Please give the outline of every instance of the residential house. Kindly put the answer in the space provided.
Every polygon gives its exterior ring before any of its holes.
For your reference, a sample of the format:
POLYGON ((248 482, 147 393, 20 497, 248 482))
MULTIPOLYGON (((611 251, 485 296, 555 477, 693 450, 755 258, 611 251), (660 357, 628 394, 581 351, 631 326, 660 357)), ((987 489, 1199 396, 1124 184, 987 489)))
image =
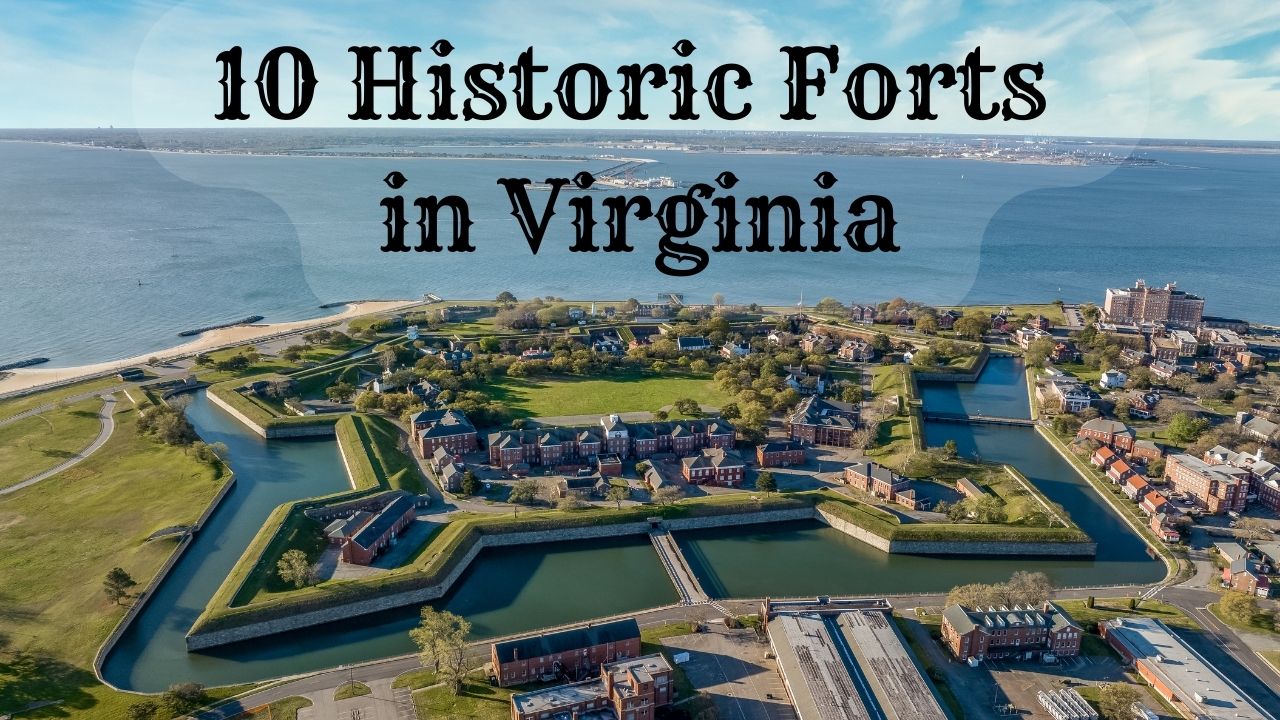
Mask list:
POLYGON ((1134 474, 1130 474, 1121 484, 1121 489, 1128 498, 1136 503, 1141 501, 1147 493, 1151 492, 1153 489, 1141 476, 1134 474))
POLYGON ((1061 412, 1076 413, 1084 411, 1092 405, 1096 394, 1085 385, 1072 376, 1058 375, 1045 378, 1036 384, 1036 396, 1042 407, 1052 412, 1061 412))
POLYGON ((1128 398, 1130 405, 1128 414, 1132 417, 1142 419, 1149 419, 1154 416, 1156 406, 1162 398, 1159 392, 1152 391, 1146 392, 1135 392, 1130 394, 1128 398))
POLYGON ((1127 482, 1129 478, 1137 475, 1130 464, 1123 459, 1118 459, 1108 465, 1106 472, 1107 477, 1116 485, 1121 485, 1127 482))
POLYGON ((852 447, 855 433, 858 428, 858 409, 856 405, 823 398, 816 396, 805 397, 787 419, 790 439, 796 441, 813 445, 824 445, 842 447, 852 447))
POLYGON ((1015 331, 1014 336, 1015 342, 1025 350, 1033 341, 1043 338, 1052 338, 1051 334, 1044 329, 1037 327, 1029 326, 1025 326, 1015 331))
POLYGON ((493 676, 500 687, 536 682, 542 678, 563 676, 576 680, 593 675, 604 664, 640 655, 641 645, 639 625, 633 617, 620 620, 574 627, 553 632, 520 637, 490 644, 490 660, 493 676))
POLYGON ((698 336, 679 336, 676 343, 678 351, 682 352, 692 352, 703 351, 711 349, 711 344, 707 338, 698 336))
POLYGON ((838 357, 842 359, 858 362, 869 362, 875 359, 876 353, 874 346, 870 343, 860 339, 847 339, 842 342, 838 350, 838 357))
POLYGON ((1055 342, 1054 348, 1050 356, 1051 361, 1055 363, 1073 363, 1080 362, 1082 356, 1079 350, 1072 342, 1064 340, 1059 340, 1055 342))
MULTIPOLYGON (((1266 598, 1275 596, 1280 593, 1280 571, 1275 562, 1275 554, 1280 551, 1273 549, 1270 555, 1262 549, 1256 554, 1236 542, 1217 542, 1215 546, 1224 564, 1222 572, 1222 585, 1237 591, 1266 598)), ((1277 543, 1265 543, 1261 545, 1277 546, 1277 543)))
POLYGON ((751 347, 746 343, 742 343, 727 341, 720 349, 720 355, 727 359, 732 359, 745 357, 751 353, 751 347))
POLYGON ((1149 366, 1153 360, 1153 356, 1145 352, 1129 348, 1122 349, 1118 358, 1121 363, 1129 367, 1149 366))
POLYGON ((1211 329, 1209 333, 1209 340, 1215 357, 1220 359, 1227 358, 1235 358, 1239 353, 1248 351, 1247 343, 1235 332, 1225 329, 1211 329))
POLYGON ((1064 611, 1053 603, 1047 602, 1040 606, 1022 605, 970 609, 953 604, 943 611, 942 641, 957 659, 964 661, 973 658, 980 660, 1013 657, 1052 655, 1058 657, 1074 657, 1079 654, 1084 630, 1064 611))
POLYGON ((773 441, 757 445, 756 449, 757 463, 761 468, 778 467, 784 467, 794 465, 802 465, 806 460, 804 447, 800 443, 792 441, 773 441))
POLYGON ((1166 381, 1182 371, 1178 365, 1174 363, 1164 361, 1156 360, 1148 366, 1153 376, 1161 380, 1166 381))
POLYGON ((802 395, 825 394, 827 387, 827 376, 824 369, 819 366, 785 366, 783 371, 787 373, 786 382, 789 387, 802 395))
POLYGON ((1109 468, 1111 464, 1119 460, 1120 456, 1109 446, 1103 445, 1096 449, 1091 458, 1091 463, 1098 468, 1105 470, 1109 468))
POLYGON ((1165 336, 1153 335, 1150 340, 1149 346, 1150 356, 1161 361, 1171 363, 1176 363, 1181 354, 1180 352, 1181 348, 1179 341, 1173 337, 1165 336))
POLYGON ((801 338, 800 343, 801 350, 807 353, 826 353, 831 351, 834 346, 834 341, 829 337, 825 335, 813 333, 808 333, 801 338))
POLYGON ((1173 515, 1165 513, 1158 513, 1151 516, 1148 524, 1150 529, 1163 541, 1167 543, 1178 542, 1181 538, 1181 534, 1175 526, 1173 519, 1173 515))
POLYGON ((851 304, 849 308, 849 319, 854 322, 866 324, 874 323, 877 312, 875 306, 856 304, 851 304))
POLYGON ((1128 454, 1128 458, 1133 461, 1140 461, 1145 464, 1164 455, 1163 449, 1157 444, 1150 440, 1135 440, 1132 448, 1128 454))
POLYGON ((1127 374, 1115 369, 1108 369, 1102 373, 1099 379, 1099 386, 1105 389, 1116 389, 1123 388, 1128 379, 1127 374))
POLYGON ((698 454, 682 459, 682 475, 692 485, 710 485, 732 487, 740 486, 745 475, 745 464, 735 452, 719 448, 704 448, 698 454))
POLYGON ((1249 412, 1237 412, 1235 421, 1242 431, 1264 442, 1274 442, 1280 439, 1280 425, 1268 419, 1257 416, 1249 412))
POLYGON ((1168 499, 1158 491, 1152 491, 1145 494, 1138 506, 1148 517, 1159 514, 1168 514, 1173 506, 1168 503, 1168 499))

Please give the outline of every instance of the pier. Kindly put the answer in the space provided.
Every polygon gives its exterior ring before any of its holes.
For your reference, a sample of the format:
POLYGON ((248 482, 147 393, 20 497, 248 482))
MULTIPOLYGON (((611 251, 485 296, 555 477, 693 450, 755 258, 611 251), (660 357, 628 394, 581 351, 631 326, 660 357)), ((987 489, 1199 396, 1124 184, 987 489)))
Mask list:
POLYGON ((663 527, 655 527, 648 532, 650 539, 663 565, 680 596, 682 605, 707 604, 710 599, 689 567, 678 545, 668 530, 663 527))
POLYGON ((962 423, 972 423, 994 425, 1033 427, 1038 423, 1033 419, 983 415, 981 414, 976 415, 930 412, 923 413, 924 419, 928 421, 962 423))

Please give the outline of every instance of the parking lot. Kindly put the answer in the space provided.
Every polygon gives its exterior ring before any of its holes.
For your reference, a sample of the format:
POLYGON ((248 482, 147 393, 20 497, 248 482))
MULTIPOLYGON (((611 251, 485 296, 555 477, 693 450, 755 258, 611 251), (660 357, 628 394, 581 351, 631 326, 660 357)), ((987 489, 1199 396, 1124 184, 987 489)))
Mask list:
POLYGON ((765 657, 769 652, 768 641, 760 641, 753 630, 731 630, 712 624, 707 632, 664 639, 662 643, 674 653, 689 652, 689 660, 680 665, 697 690, 706 692, 713 699, 720 720, 794 720, 796 716, 789 702, 774 661, 765 657))
MULTIPOLYGON (((1037 694, 1070 687, 1087 692, 1086 687, 1103 685, 1113 682, 1127 682, 1123 668, 1117 659, 1111 656, 1092 656, 1083 655, 1073 658, 1063 658, 1056 664, 1047 665, 1036 661, 986 661, 986 665, 999 696, 1011 706, 1011 711, 1020 717, 1033 720, 1053 720, 1052 716, 1040 705, 1037 694)), ((1159 716, 1173 717, 1150 693, 1144 689, 1144 704, 1159 716)))

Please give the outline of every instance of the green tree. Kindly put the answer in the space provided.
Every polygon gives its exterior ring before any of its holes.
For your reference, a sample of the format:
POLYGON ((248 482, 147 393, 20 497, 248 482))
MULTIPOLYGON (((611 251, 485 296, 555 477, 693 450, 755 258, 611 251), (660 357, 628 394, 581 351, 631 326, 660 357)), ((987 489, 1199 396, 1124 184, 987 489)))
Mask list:
POLYGON ((508 305, 515 304, 517 300, 516 296, 509 291, 501 291, 496 298, 496 302, 503 305, 508 305))
POLYGON ((915 327, 916 331, 926 334, 937 334, 939 327, 936 316, 928 314, 923 314, 915 319, 915 327))
POLYGON ((815 307, 816 311, 827 313, 840 313, 845 308, 840 301, 830 297, 824 297, 818 301, 815 307))
POLYGON ((1053 354, 1055 347, 1055 342, 1052 338, 1041 337, 1029 343, 1025 353, 1025 361, 1027 365, 1036 366, 1041 366, 1053 354))
POLYGON ((624 485, 612 485, 608 491, 606 496, 609 501, 615 502, 616 508, 620 510, 622 502, 630 499, 630 488, 624 485))
POLYGON ((161 697, 161 702, 169 713, 174 716, 186 714, 204 704, 207 700, 207 694, 205 688, 202 684, 191 682, 171 684, 161 697))
POLYGON ((482 483, 472 470, 468 469, 464 472, 461 484, 461 492, 466 495, 473 496, 479 493, 482 488, 482 483))
POLYGON ((914 352, 911 361, 912 366, 923 368, 931 368, 938 365, 938 357, 936 352, 931 348, 923 348, 914 352))
POLYGON ((1244 626, 1250 625, 1259 611, 1259 606, 1255 597, 1247 594, 1231 592, 1223 595, 1219 601, 1217 608, 1222 617, 1232 624, 1244 626))
POLYGON ((756 491, 763 492, 766 496, 777 491, 777 485, 776 480, 772 472, 767 470, 762 470, 757 474, 756 481, 756 491))
POLYGON ((654 503, 663 506, 674 504, 684 497, 684 493, 678 486, 672 485, 664 485, 653 492, 651 497, 654 503))
POLYGON ((954 459, 958 453, 958 447, 956 441, 953 439, 948 439, 943 446, 943 454, 949 459, 954 459))
POLYGON ((301 345, 290 345, 282 350, 280 353, 280 357, 285 360, 292 363, 297 362, 301 359, 305 351, 305 347, 301 345))
POLYGON ((738 404, 735 402, 729 402, 720 407, 720 416, 727 420, 731 421, 738 418, 740 415, 740 410, 738 404))
POLYGON ((676 401, 674 404, 675 409, 680 413, 686 416, 690 416, 695 417, 701 415, 701 406, 697 401, 691 398, 683 398, 676 401))
POLYGON ((312 571, 311 564, 304 552, 298 549, 290 549, 281 556, 277 563, 277 574, 281 580, 298 588, 306 586, 312 578, 312 571))
POLYGON ((341 381, 326 388, 325 392, 327 397, 331 400, 339 403, 348 401, 355 395, 356 389, 352 384, 344 381, 341 381))
POLYGON ((467 672, 466 657, 467 637, 471 630, 471 624, 461 617, 448 611, 438 611, 428 605, 421 609, 419 626, 410 630, 410 636, 419 649, 419 657, 423 667, 432 667, 440 681, 450 686, 455 694, 459 693, 467 672))
POLYGON ((1209 426, 1208 420, 1201 418, 1194 418, 1184 412, 1178 412, 1170 421, 1167 432, 1170 439, 1175 443, 1185 445, 1195 441, 1209 426))
POLYGON ((126 712, 128 720, 152 720, 155 716, 159 708, 158 702, 149 699, 131 704, 126 712))
POLYGON ((118 604, 120 600, 128 596, 129 590, 138 584, 126 571, 119 567, 114 567, 105 575, 103 588, 105 593, 112 602, 118 604))
POLYGON ((707 373, 710 369, 710 365, 708 361, 704 359, 696 359, 691 362, 689 367, 692 372, 700 374, 707 373))
POLYGON ((529 479, 525 479, 519 481, 514 484, 508 497, 508 502, 512 504, 529 505, 536 501, 538 494, 538 486, 535 480, 529 479))
POLYGON ((957 335, 974 340, 980 340, 991 327, 991 317, 985 312, 978 310, 969 310, 960 318, 956 320, 953 327, 957 335))
POLYGON ((1110 682, 1099 693, 1098 706, 1100 713, 1106 720, 1130 720, 1134 717, 1132 707, 1136 703, 1140 702, 1142 693, 1136 686, 1123 682, 1110 682))

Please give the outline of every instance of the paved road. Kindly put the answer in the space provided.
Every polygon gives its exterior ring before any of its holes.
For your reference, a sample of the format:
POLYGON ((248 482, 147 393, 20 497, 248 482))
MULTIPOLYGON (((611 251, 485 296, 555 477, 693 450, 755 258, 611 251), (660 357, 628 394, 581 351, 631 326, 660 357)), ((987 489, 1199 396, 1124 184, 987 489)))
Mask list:
POLYGON ((0 495, 6 495, 33 485, 62 472, 74 466, 94 453, 106 443, 114 431, 115 425, 113 414, 116 403, 115 395, 102 395, 104 402, 99 412, 99 418, 101 425, 100 433, 90 445, 71 458, 51 469, 12 485, 0 489, 0 495))
POLYGON ((125 390, 129 385, 121 384, 116 386, 89 391, 65 397, 56 402, 44 404, 2 419, 0 419, 0 427, 16 422, 20 420, 47 412, 60 406, 72 404, 80 401, 107 394, 113 394, 125 390))

